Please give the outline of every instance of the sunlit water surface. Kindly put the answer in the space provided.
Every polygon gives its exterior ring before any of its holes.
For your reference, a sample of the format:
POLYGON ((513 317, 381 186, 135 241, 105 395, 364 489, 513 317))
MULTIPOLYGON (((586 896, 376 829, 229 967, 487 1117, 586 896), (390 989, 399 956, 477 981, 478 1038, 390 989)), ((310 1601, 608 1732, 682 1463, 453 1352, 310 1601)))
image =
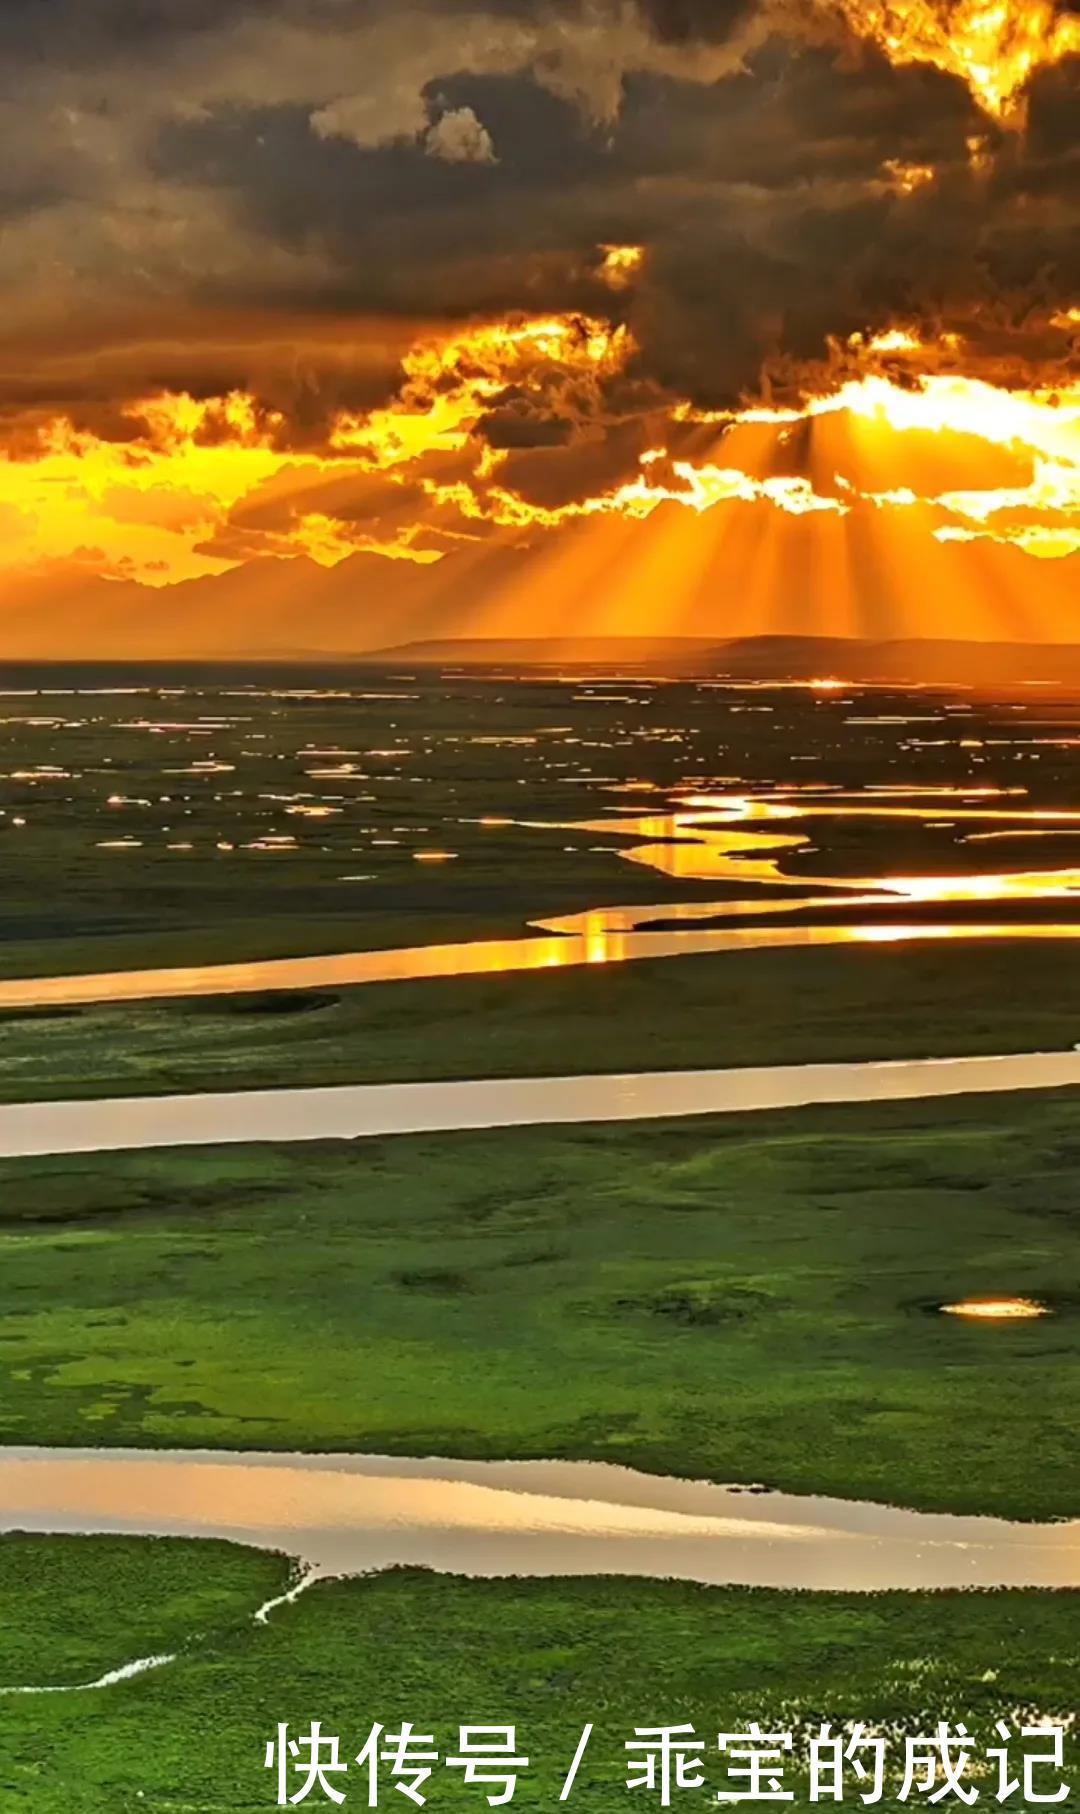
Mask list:
POLYGON ((757 1491, 632 1472, 606 1463, 474 1461, 285 1454, 0 1450, 0 1530, 222 1538, 291 1554, 313 1575, 354 1575, 401 1564, 475 1576, 638 1576, 797 1589, 859 1591, 901 1589, 1080 1586, 1080 1523, 1024 1524, 986 1517, 931 1514, 867 1503, 757 1491))
POLYGON ((0 1157, 273 1141, 352 1140, 389 1135, 642 1120, 728 1113, 747 1113, 820 1104, 914 1100, 978 1093, 1049 1089, 1080 1086, 1080 1051, 873 1062, 846 1062, 723 1069, 323 1086, 10 1104, 0 1105, 0 1157))
POLYGON ((253 865, 252 881, 231 883, 255 913, 271 898, 253 872, 274 865, 273 903, 327 899, 320 889, 385 890, 378 912, 393 911, 406 894, 414 917, 453 909, 459 882, 489 917, 498 912, 502 875, 566 888, 588 859, 610 858, 608 900, 589 908, 534 917, 506 936, 340 951, 331 956, 0 982, 0 1007, 15 1008, 520 971, 696 954, 915 940, 1063 939, 1079 934, 1080 871, 1063 842, 1061 866, 1007 865, 1038 840, 1080 840, 1080 811, 1068 796, 1080 708, 1037 694, 991 703, 917 689, 848 688, 842 681, 788 684, 589 679, 389 675, 369 686, 44 687, 0 700, 0 829, 17 837, 10 884, 32 886, 39 861, 57 881, 31 902, 39 918, 63 893, 73 851, 88 851, 99 868, 88 898, 101 903, 118 887, 121 912, 147 877, 166 902, 185 873, 217 890, 236 865, 253 865), (906 860, 859 871, 849 852, 894 827, 906 860), (621 864, 657 874, 659 900, 619 904, 621 864), (588 813, 565 813, 574 796, 588 799, 588 813), (108 880, 121 864, 130 885, 108 880))

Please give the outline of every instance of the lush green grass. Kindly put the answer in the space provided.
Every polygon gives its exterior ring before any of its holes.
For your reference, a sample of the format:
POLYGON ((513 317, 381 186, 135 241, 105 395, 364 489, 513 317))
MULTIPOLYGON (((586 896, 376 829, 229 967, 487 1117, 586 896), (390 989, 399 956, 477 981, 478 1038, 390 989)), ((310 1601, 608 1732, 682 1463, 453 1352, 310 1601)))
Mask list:
POLYGON ((133 1659, 198 1648, 250 1616, 252 1610, 285 1588, 290 1567, 285 1558, 214 1541, 194 1542, 18 1535, 0 1535, 0 1684, 84 1684, 133 1659))
POLYGON ((655 1124, 19 1161, 2 1168, 0 1437, 4 1440, 602 1457, 666 1471, 953 1508, 1037 1516, 1080 1512, 1074 1378, 1080 1339, 1080 1244, 1075 1213, 1079 1143, 1075 1099, 1068 1094, 800 1112, 655 1124), (1058 1314, 1033 1323, 979 1327, 933 1313, 939 1300, 1005 1291, 1047 1296, 1058 1314))
MULTIPOLYGON (((191 1574, 202 1571, 221 1606, 178 1663, 158 1673, 94 1694, 5 1700, 0 1721, 0 1794, 4 1807, 36 1814, 241 1813, 274 1805, 275 1779, 264 1767, 264 1746, 282 1720, 299 1736, 318 1718, 352 1759, 376 1720, 393 1729, 406 1719, 433 1738, 441 1757, 456 1751, 459 1723, 516 1724, 519 1747, 529 1758, 513 1806, 552 1808, 585 1720, 596 1726, 570 1805, 602 1810, 626 1806, 624 1743, 637 1726, 690 1722, 705 1743, 705 1775, 713 1791, 724 1784, 715 1735, 758 1718, 766 1729, 792 1730, 801 1751, 823 1717, 880 1724, 892 1730, 890 1755, 902 1765, 904 1736, 963 1719, 982 1745, 997 1743, 993 1721, 1027 1707, 1059 1720, 1077 1705, 1075 1594, 801 1595, 618 1581, 481 1583, 408 1572, 316 1587, 262 1628, 249 1623, 273 1560, 211 1546, 87 1539, 56 1547, 50 1561, 63 1604, 77 1608, 100 1653, 115 1664, 130 1655, 123 1600, 142 1567, 152 1568, 161 1597, 157 1628, 137 1634, 152 1652, 170 1648, 189 1606, 191 1574)), ((40 1597, 28 1599, 15 1632, 6 1619, 0 1627, 0 1683, 61 1679, 71 1647, 53 1606, 40 1597), (37 1649, 28 1679, 26 1645, 32 1637, 37 1649)), ((5 1597, 22 1592, 42 1563, 41 1540, 12 1540, 0 1547, 0 1581, 5 1597)), ((431 1805, 486 1807, 483 1794, 440 1765, 426 1788, 431 1805)), ((350 1805, 366 1805, 366 1783, 356 1770, 344 1780, 350 1805)), ((788 1780, 799 1808, 808 1802, 794 1766, 788 1780)), ((858 1787, 849 1780, 845 1799, 859 1807, 858 1787)), ((1069 1777, 1076 1786, 1075 1745, 1070 1744, 1069 1777)), ((384 1778, 380 1806, 397 1798, 384 1778)), ((894 1805, 895 1779, 882 1805, 894 1805)))
POLYGON ((44 1013, 0 1014, 0 1097, 12 1100, 413 1078, 544 1074, 599 1070, 696 1067, 1067 1048, 1080 1036, 1080 970, 1073 946, 970 946, 857 947, 692 957, 531 974, 480 977, 44 1013))
MULTIPOLYGON (((1070 1099, 1046 1097, 614 1128, 44 1161, 0 1166, 0 1440, 594 1456, 679 1472, 1034 1517, 1080 1511, 1074 1392, 1080 1305, 1075 1114, 1070 1099), (970 1327, 933 1314, 941 1298, 1004 1290, 1046 1295, 1059 1314, 1030 1326, 970 1327)), ((529 919, 603 903, 717 899, 746 884, 686 883, 620 859, 626 840, 566 827, 688 784, 1036 784, 1043 803, 1073 803, 1071 752, 1016 767, 1015 716, 980 707, 914 750, 886 700, 730 699, 680 687, 604 704, 573 686, 434 681, 385 697, 57 697, 5 706, 0 731, 5 806, 0 975, 220 961, 517 934, 529 919), (358 752, 354 776, 317 775, 336 747, 358 752), (297 798, 332 803, 332 817, 309 821, 288 811, 297 798), (430 844, 461 853, 444 868, 412 862, 430 844), (288 852, 250 845, 295 833, 288 852)), ((704 1736, 751 1719, 803 1728, 824 1714, 926 1728, 942 1715, 986 1732, 998 1712, 1077 1706, 1075 1595, 799 1596, 622 1582, 480 1584, 408 1573, 320 1587, 258 1629, 252 1611, 287 1582, 286 1560, 216 1544, 15 1537, 0 1540, 0 1685, 80 1683, 141 1654, 180 1651, 176 1666, 99 1693, 0 1699, 0 1807, 39 1814, 244 1814, 273 1805, 262 1746, 280 1719, 301 1730, 317 1717, 354 1752, 373 1721, 414 1720, 449 1749, 458 1721, 514 1721, 535 1765, 515 1805, 551 1808, 584 1719, 598 1725, 576 1806, 623 1807, 622 1746, 634 1725, 690 1719, 704 1736)), ((957 946, 784 953, 370 988, 308 999, 198 1003, 0 1019, 0 1094, 9 1099, 373 1078, 529 1073, 1059 1047, 1080 1035, 1080 989, 1071 946, 957 946)), ((968 870, 998 848, 963 842, 964 825, 837 819, 812 822, 813 845, 788 861, 796 876, 968 870)), ((432 1801, 483 1800, 459 1794, 442 1776, 432 1801)))

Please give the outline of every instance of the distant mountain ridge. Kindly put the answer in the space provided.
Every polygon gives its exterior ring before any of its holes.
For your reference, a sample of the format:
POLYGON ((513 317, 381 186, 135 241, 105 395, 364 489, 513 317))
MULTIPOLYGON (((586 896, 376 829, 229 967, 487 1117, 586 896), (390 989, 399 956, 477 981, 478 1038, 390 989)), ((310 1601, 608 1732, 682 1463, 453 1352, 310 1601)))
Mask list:
POLYGON ((989 688, 1058 687, 1080 695, 1080 644, 982 642, 953 639, 904 639, 880 641, 815 636, 767 635, 729 639, 680 637, 480 638, 416 640, 363 652, 279 645, 255 651, 198 657, 135 653, 53 658, 0 654, 0 674, 6 685, 35 684, 39 676, 68 673, 85 684, 121 675, 133 683, 166 675, 194 680, 224 677, 253 680, 261 675, 276 684, 292 670, 301 684, 339 680, 358 671, 375 671, 398 679, 426 668, 451 672, 553 676, 562 672, 597 681, 654 677, 745 682, 811 682, 989 688))
MULTIPOLYGON (((978 592, 986 610, 953 606, 973 596, 967 544, 931 542, 911 588, 879 561, 866 575, 858 598, 834 604, 825 585, 800 578, 844 568, 850 551, 839 535, 843 526, 812 521, 800 520, 816 537, 789 573, 760 588, 744 568, 703 559, 694 584, 674 598, 637 596, 635 523, 591 524, 581 547, 590 559, 550 572, 548 546, 497 542, 482 553, 456 551, 429 565, 361 550, 328 567, 304 556, 260 556, 223 572, 158 586, 96 576, 69 564, 38 575, 0 573, 0 661, 303 661, 384 658, 386 650, 408 649, 415 660, 516 660, 551 665, 569 645, 566 631, 626 622, 646 627, 644 638, 590 636, 574 643, 575 659, 672 660, 676 651, 708 668, 720 661, 762 678, 761 654, 790 665, 794 679, 842 648, 853 657, 855 645, 805 633, 805 627, 845 625, 857 634, 884 679, 909 670, 915 650, 936 649, 928 675, 952 679, 977 678, 1080 677, 1076 658, 1063 654, 1061 640, 1080 592, 1080 552, 1041 561, 1010 544, 981 547, 978 592), (938 641, 940 629, 959 627, 970 637, 990 629, 994 642, 938 641), (623 609, 604 576, 618 578, 626 597, 623 609), (774 632, 769 638, 750 633, 763 623, 774 632)), ((688 532, 681 506, 670 506, 688 532)))
POLYGON ((364 664, 480 668, 582 669, 592 667, 642 673, 650 669, 691 677, 779 680, 905 681, 959 684, 1080 683, 1080 644, 988 642, 954 639, 907 639, 871 641, 834 637, 766 635, 736 639, 633 637, 446 639, 409 642, 373 651, 359 658, 364 664))

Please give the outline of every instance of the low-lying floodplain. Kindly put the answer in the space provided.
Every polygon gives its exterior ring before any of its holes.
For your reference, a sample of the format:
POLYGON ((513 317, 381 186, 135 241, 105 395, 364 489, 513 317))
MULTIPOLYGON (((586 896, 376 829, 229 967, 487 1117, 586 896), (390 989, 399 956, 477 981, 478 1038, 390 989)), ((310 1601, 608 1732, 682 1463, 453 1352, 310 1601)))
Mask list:
POLYGON ((1077 1362, 1080 1345, 1080 1149, 1070 1068, 1080 1029, 1074 946, 1080 824, 1069 767, 1080 711, 1066 702, 918 690, 464 674, 131 678, 121 691, 63 669, 0 700, 4 834, 13 840, 0 909, 0 1121, 39 1131, 0 1162, 0 1804, 31 1814, 244 1814, 302 1793, 307 1801, 397 1796, 389 1740, 410 1722, 431 1805, 487 1806, 461 1727, 512 1727, 516 1804, 621 1807, 641 1728, 690 1727, 672 1795, 683 1802, 730 1793, 739 1734, 777 1735, 777 1793, 811 1806, 837 1733, 846 1798, 899 1806, 934 1793, 950 1760, 981 1801, 1033 1807, 1076 1778, 1077 1362), (688 1114, 656 1074, 985 1059, 975 1093, 915 1100, 822 1099, 688 1114), (283 1095, 258 1110, 258 1137, 236 1138, 258 1091, 450 1082, 469 1085, 469 1110, 428 1130, 294 1141, 283 1095), (493 1126, 513 1080, 575 1097, 575 1115, 493 1126), (213 1094, 219 1132, 181 1145, 136 1136, 177 1114, 213 1094), (79 1152, 48 1143, 63 1104, 111 1135, 79 1152), (1044 1054, 1062 1088, 1014 1088, 1027 1054, 1044 1054), (940 1721, 968 1732, 967 1752, 933 1753, 940 1721))

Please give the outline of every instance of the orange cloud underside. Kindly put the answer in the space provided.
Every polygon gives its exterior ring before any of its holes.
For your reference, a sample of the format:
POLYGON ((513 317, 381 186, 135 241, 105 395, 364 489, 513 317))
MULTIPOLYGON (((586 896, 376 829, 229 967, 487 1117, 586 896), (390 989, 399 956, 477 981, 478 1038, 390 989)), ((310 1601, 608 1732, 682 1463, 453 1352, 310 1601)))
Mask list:
MULTIPOLYGON (((589 483, 590 460, 627 421, 625 401, 636 348, 627 330, 597 319, 546 317, 477 327, 416 345, 406 356, 397 395, 373 411, 339 415, 320 450, 289 450, 286 423, 242 394, 209 401, 167 394, 130 404, 131 440, 108 442, 57 419, 41 435, 34 457, 0 459, 0 567, 9 573, 44 573, 64 565, 159 586, 226 571, 258 556, 306 555, 327 568, 363 548, 425 564, 483 549, 493 537, 549 545, 544 584, 557 588, 565 558, 579 577, 596 564, 598 629, 654 628, 657 599, 675 622, 719 549, 763 591, 783 585, 786 570, 825 595, 899 561, 917 586, 921 548, 1002 545, 1047 562, 1080 550, 1080 390, 1009 390, 942 366, 939 351, 904 329, 844 348, 846 375, 797 406, 705 413, 680 400, 648 395, 637 404, 640 445, 619 477, 589 483), (477 431, 500 410, 517 422, 556 421, 560 432, 527 452, 527 483, 514 446, 477 431), (583 479, 565 495, 537 484, 572 456, 583 479), (807 575, 808 550, 828 547, 827 570, 807 575)), ((507 622, 527 627, 528 598, 507 597, 507 622)))

